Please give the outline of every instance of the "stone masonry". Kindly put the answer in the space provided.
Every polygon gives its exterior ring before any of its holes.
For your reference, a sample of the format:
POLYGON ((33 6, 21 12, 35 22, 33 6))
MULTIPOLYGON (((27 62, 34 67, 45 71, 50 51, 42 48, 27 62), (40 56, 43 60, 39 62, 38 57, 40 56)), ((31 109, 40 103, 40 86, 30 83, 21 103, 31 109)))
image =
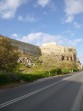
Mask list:
POLYGON ((11 40, 11 44, 14 46, 18 47, 21 52, 26 53, 31 55, 38 56, 41 54, 40 49, 39 47, 31 44, 26 43, 12 39, 9 40, 11 40))
POLYGON ((73 47, 57 46, 56 43, 46 43, 48 44, 44 44, 39 48, 41 49, 41 53, 42 55, 46 55, 49 56, 54 55, 57 60, 62 61, 72 61, 76 62, 77 58, 77 56, 76 49, 73 47))
MULTIPOLYGON (((71 61, 78 62, 77 53, 76 52, 76 48, 72 47, 61 46, 57 46, 56 43, 50 43, 44 44, 41 46, 40 47, 38 46, 26 43, 12 39, 9 40, 11 40, 11 44, 14 46, 17 46, 19 48, 20 52, 24 53, 22 54, 27 53, 25 54, 30 55, 30 59, 25 57, 21 57, 19 61, 20 61, 22 62, 21 63, 25 61, 26 62, 28 61, 30 65, 31 62, 29 61, 33 61, 31 59, 31 56, 38 57, 42 55, 45 55, 49 57, 52 55, 55 55, 53 57, 57 59, 59 61, 71 61), (21 60, 24 60, 23 61, 21 60)), ((0 34, 0 37, 4 37, 5 36, 1 36, 0 34)))

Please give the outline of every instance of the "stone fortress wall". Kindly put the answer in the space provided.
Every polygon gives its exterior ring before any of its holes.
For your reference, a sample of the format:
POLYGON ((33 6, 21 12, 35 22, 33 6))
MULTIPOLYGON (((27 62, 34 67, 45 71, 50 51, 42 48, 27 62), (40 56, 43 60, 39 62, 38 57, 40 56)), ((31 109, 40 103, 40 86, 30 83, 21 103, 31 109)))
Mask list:
MULTIPOLYGON (((21 52, 26 53, 33 56, 38 57, 41 55, 48 55, 46 56, 51 57, 53 54, 53 57, 60 61, 66 61, 64 60, 68 61, 72 61, 77 62, 78 61, 79 62, 77 58, 77 56, 76 49, 73 47, 58 46, 57 47, 56 43, 51 43, 43 44, 43 45, 39 47, 40 46, 37 46, 30 44, 19 41, 13 39, 9 39, 11 40, 11 43, 13 46, 17 46, 20 50, 21 52)), ((4 37, 3 35, 2 37, 4 37)))
POLYGON ((74 63, 77 59, 76 49, 71 47, 59 46, 56 45, 56 43, 51 43, 43 44, 41 47, 33 45, 19 41, 11 39, 11 42, 13 46, 15 46, 19 47, 20 50, 28 54, 35 56, 37 56, 37 57, 41 55, 45 55, 44 54, 50 57, 52 55, 54 55, 57 60, 62 61, 66 61, 64 60, 70 61, 74 61, 74 63))
POLYGON ((11 38, 11 43, 14 47, 15 46, 19 48, 21 52, 26 53, 32 55, 37 56, 41 55, 40 48, 37 46, 30 44, 19 41, 12 39, 11 38))
POLYGON ((50 57, 52 55, 54 55, 55 58, 60 61, 66 61, 64 60, 68 61, 72 61, 76 62, 77 60, 77 56, 76 49, 73 47, 57 46, 56 43, 46 43, 48 44, 44 44, 39 48, 41 49, 41 53, 42 55, 46 55, 50 57))

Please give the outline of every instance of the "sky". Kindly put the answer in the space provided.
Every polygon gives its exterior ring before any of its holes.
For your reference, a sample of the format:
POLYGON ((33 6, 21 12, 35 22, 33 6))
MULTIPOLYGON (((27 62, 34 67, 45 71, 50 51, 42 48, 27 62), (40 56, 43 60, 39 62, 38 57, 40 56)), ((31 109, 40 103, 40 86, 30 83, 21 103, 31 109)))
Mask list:
POLYGON ((36 45, 40 46, 45 43, 54 42, 56 42, 58 46, 59 45, 72 47, 76 47, 77 51, 77 55, 81 62, 82 64, 83 62, 83 0, 0 0, 0 34, 11 38, 25 42, 36 45))

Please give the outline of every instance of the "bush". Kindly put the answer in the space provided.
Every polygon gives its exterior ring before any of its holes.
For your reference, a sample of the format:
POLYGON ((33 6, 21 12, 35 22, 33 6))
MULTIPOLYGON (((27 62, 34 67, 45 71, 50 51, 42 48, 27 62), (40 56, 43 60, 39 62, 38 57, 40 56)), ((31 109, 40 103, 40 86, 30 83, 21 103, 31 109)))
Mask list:
POLYGON ((62 74, 62 69, 58 68, 57 71, 58 76, 60 74, 62 74))
POLYGON ((11 72, 9 71, 14 71, 17 67, 18 63, 17 62, 19 57, 18 48, 11 45, 11 43, 10 39, 3 37, 0 36, 0 71, 11 72))
POLYGON ((53 76, 57 75, 57 69, 53 69, 50 71, 50 75, 53 76))
POLYGON ((65 74, 69 73, 71 71, 68 69, 62 69, 62 73, 65 74))
POLYGON ((0 74, 0 84, 7 84, 8 83, 20 81, 19 77, 15 74, 9 74, 11 73, 7 74, 0 74))
POLYGON ((75 72, 79 71, 79 69, 75 68, 74 67, 73 72, 75 72))
POLYGON ((21 82, 21 80, 30 82, 36 80, 37 80, 37 76, 36 75, 28 74, 19 74, 18 76, 20 80, 21 82))
MULTIPOLYGON (((0 84, 5 84, 15 82, 20 82, 22 81, 27 82, 25 81, 30 82, 31 82, 41 78, 43 78, 51 76, 59 75, 63 74, 67 74, 72 71, 69 69, 64 69, 66 68, 62 69, 58 68, 59 69, 53 69, 50 71, 40 71, 34 74, 22 74, 16 73, 18 74, 12 73, 1 73, 0 76, 0 84)), ((79 71, 77 69, 73 69, 73 71, 79 71)))

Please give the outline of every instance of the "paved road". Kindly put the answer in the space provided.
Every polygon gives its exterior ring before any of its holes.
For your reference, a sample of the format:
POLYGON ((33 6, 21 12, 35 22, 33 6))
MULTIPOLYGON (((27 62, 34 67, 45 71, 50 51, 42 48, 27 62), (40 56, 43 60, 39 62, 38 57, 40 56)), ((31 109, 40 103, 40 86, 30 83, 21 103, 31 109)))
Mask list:
POLYGON ((64 76, 56 77, 52 77, 44 79, 42 79, 33 83, 29 84, 30 85, 25 85, 21 87, 18 87, 6 90, 0 90, 0 111, 83 111, 83 102, 82 98, 83 94, 83 72, 79 72, 77 73, 76 73, 64 76))

